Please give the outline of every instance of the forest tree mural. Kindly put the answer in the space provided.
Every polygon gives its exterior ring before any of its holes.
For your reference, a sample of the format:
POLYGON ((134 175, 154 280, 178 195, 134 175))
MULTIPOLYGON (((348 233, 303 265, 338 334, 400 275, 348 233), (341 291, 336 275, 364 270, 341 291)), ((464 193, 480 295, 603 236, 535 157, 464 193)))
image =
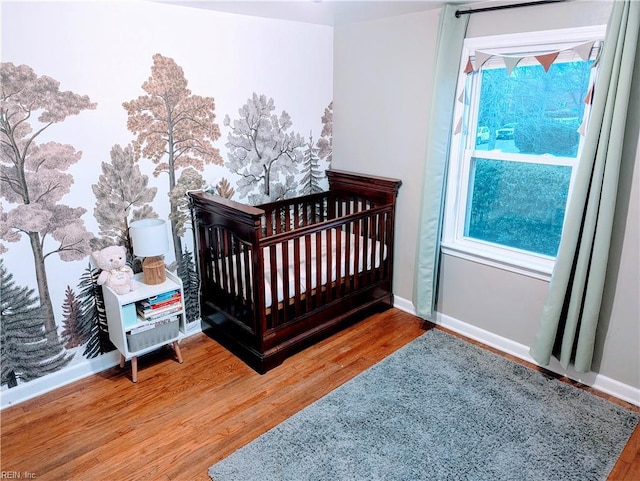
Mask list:
POLYGON ((141 219, 158 217, 152 205, 157 193, 157 188, 148 186, 149 178, 141 172, 139 165, 135 162, 133 146, 123 147, 117 144, 112 147, 110 154, 111 162, 101 162, 102 171, 96 184, 92 185, 92 190, 96 198, 96 202, 93 213, 99 227, 99 238, 94 239, 91 243, 93 249, 98 250, 110 245, 124 245, 130 253, 132 251, 128 230, 131 222, 141 219))
POLYGON ((71 357, 64 351, 62 341, 47 334, 44 328, 46 320, 43 316, 43 311, 32 288, 16 286, 12 275, 5 269, 4 262, 0 260, 0 288, 2 295, 0 313, 2 320, 0 324, 0 347, 1 383, 11 388, 18 386, 18 381, 27 382, 58 370, 70 363, 71 357))
POLYGON ((207 164, 221 165, 223 161, 218 148, 213 143, 221 136, 219 127, 215 120, 215 98, 195 95, 187 88, 188 82, 181 67, 172 59, 155 53, 149 79, 143 83, 142 88, 146 94, 123 104, 128 115, 127 128, 136 136, 133 143, 136 156, 151 160, 157 166, 153 172, 154 177, 167 174, 170 200, 170 216, 175 257, 178 261, 182 255, 182 245, 180 234, 183 230, 183 225, 189 216, 184 203, 177 202, 178 196, 171 194, 179 186, 183 189, 204 187, 205 183, 201 173, 207 164))
MULTIPOLYGON (((93 237, 86 229, 82 216, 87 209, 64 205, 61 200, 70 191, 74 177, 66 171, 79 160, 83 154, 70 145, 52 141, 39 142, 45 132, 68 117, 96 107, 88 98, 69 91, 61 91, 57 81, 47 76, 39 76, 28 66, 2 62, 0 66, 0 83, 2 87, 0 101, 0 176, 1 196, 10 207, 0 213, 0 239, 8 243, 18 242, 26 235, 31 248, 38 295, 28 288, 15 286, 12 275, 2 266, 2 304, 1 341, 2 383, 12 387, 16 386, 19 380, 26 382, 64 367, 70 360, 58 335, 46 265, 46 258, 57 255, 65 262, 81 260, 90 252, 89 240, 93 237)), ((7 253, 7 247, 0 243, 0 252, 7 253)))
POLYGON ((247 198, 252 204, 319 191, 331 158, 332 104, 321 115, 322 131, 316 143, 312 130, 306 140, 293 129, 293 121, 286 111, 276 116, 274 98, 254 93, 239 110, 239 118, 232 122, 227 114, 223 125, 228 128, 226 163, 216 143, 221 137, 214 98, 192 94, 182 67, 172 58, 155 53, 152 57, 151 75, 142 85, 143 95, 121 104, 127 114, 126 128, 134 137, 128 145, 113 144, 91 186, 95 199, 92 215, 98 230, 95 234, 88 231, 83 220, 88 209, 65 204, 75 180, 68 168, 82 160, 82 152, 68 144, 41 140, 46 132, 55 136, 53 127, 70 116, 98 108, 87 96, 61 90, 59 82, 24 65, 1 63, 2 96, 0 106, 1 162, 0 253, 9 252, 8 244, 29 240, 37 289, 18 285, 0 260, 2 386, 10 388, 65 368, 76 355, 91 359, 111 351, 101 287, 96 284, 99 271, 88 264, 74 286, 54 283, 54 287, 61 290, 62 298, 57 321, 51 297, 46 260, 54 255, 67 262, 86 261, 91 252, 110 245, 125 245, 130 255, 130 263, 135 265, 128 230, 132 221, 159 217, 156 208, 167 202, 176 262, 171 267, 183 281, 187 320, 199 319, 198 293, 199 283, 193 254, 182 241, 193 234, 187 192, 206 188, 219 196, 247 198), (151 184, 144 161, 151 161, 154 177, 167 176, 166 198, 157 196, 159 188, 151 184), (218 176, 214 183, 204 175, 207 165, 218 166, 232 178, 218 176))
POLYGON ((273 114, 275 107, 274 99, 254 92, 245 105, 239 109, 238 118, 232 122, 228 114, 224 120, 224 125, 231 128, 226 146, 229 150, 229 157, 226 166, 230 171, 240 176, 237 192, 241 200, 248 197, 250 204, 255 205, 292 196, 297 192, 298 184, 295 178, 299 171, 302 158, 303 136, 290 130, 293 124, 288 113, 283 110, 280 116, 273 114))
POLYGON ((61 204, 62 197, 69 192, 74 179, 66 170, 81 159, 82 153, 70 145, 50 141, 39 144, 39 137, 52 126, 87 109, 96 109, 96 104, 91 102, 88 97, 59 89, 59 82, 47 76, 38 76, 28 65, 16 66, 11 63, 3 63, 0 69, 2 92, 0 99, 0 127, 2 154, 0 180, 2 188, 0 195, 15 207, 2 214, 0 238, 8 242, 17 242, 24 236, 28 237, 31 246, 37 282, 38 296, 47 335, 55 342, 57 334, 45 262, 46 258, 57 254, 63 261, 74 261, 84 259, 90 253, 89 240, 93 237, 86 229, 82 217, 87 209, 61 204))

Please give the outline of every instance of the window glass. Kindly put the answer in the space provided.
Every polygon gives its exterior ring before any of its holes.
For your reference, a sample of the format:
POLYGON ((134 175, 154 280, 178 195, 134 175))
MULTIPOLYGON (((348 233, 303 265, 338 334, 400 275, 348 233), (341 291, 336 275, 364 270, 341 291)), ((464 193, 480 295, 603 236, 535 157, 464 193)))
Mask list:
POLYGON ((557 254, 571 175, 571 167, 543 164, 490 160, 492 159, 473 158, 466 215, 465 236, 483 241, 553 257, 557 254))
POLYGON ((476 150, 494 150, 535 155, 545 154, 576 157, 580 139, 577 131, 583 121, 585 106, 584 97, 588 89, 593 61, 575 61, 552 64, 546 73, 542 65, 532 65, 515 68, 509 76, 506 68, 483 69, 479 97, 479 107, 477 125, 476 150))
POLYGON ((567 204, 570 198, 589 117, 589 100, 597 71, 597 57, 606 29, 605 25, 563 30, 466 39, 461 63, 448 173, 442 246, 445 252, 545 279, 549 278, 560 243, 567 204))

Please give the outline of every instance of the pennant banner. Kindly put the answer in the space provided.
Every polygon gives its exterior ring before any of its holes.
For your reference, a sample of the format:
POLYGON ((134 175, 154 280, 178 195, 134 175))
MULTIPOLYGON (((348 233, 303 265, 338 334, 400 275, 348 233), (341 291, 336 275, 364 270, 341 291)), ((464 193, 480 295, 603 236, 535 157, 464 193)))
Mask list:
POLYGON ((535 56, 535 57, 540 63, 544 68, 545 72, 548 72, 549 69, 558 56, 560 52, 552 52, 552 53, 541 55, 535 56))
POLYGON ((474 71, 472 62, 471 61, 471 57, 469 57, 465 68, 464 71, 465 74, 467 74, 473 71, 474 71))
POLYGON ((577 131, 581 136, 584 136, 586 134, 587 120, 588 119, 585 119, 580 126, 577 131))
MULTIPOLYGON (((521 60, 527 57, 516 57, 508 55, 493 54, 477 50, 474 54, 474 58, 470 57, 467 62, 464 73, 467 74, 473 71, 480 70, 485 63, 492 57, 502 58, 509 75, 521 60), (475 68, 472 66, 475 62, 475 68)), ((596 41, 594 40, 571 47, 566 49, 533 56, 544 68, 547 73, 549 68, 558 57, 561 52, 572 50, 584 61, 588 61, 590 57, 596 41)))
POLYGON ((455 135, 459 134, 462 130, 462 118, 460 118, 457 123, 456 127, 453 133, 455 135))
POLYGON ((592 83, 591 85, 584 100, 584 103, 590 105, 592 104, 593 98, 594 86, 592 83))
POLYGON ((522 59, 518 57, 503 57, 503 59, 508 75, 512 75, 511 74, 513 70, 520 61, 522 59))
POLYGON ((486 61, 494 55, 489 53, 479 51, 475 51, 475 58, 476 70, 479 70, 486 61))
POLYGON ((595 42, 596 41, 592 41, 580 45, 573 48, 573 52, 574 50, 580 57, 584 61, 588 61, 591 55, 591 51, 595 42))

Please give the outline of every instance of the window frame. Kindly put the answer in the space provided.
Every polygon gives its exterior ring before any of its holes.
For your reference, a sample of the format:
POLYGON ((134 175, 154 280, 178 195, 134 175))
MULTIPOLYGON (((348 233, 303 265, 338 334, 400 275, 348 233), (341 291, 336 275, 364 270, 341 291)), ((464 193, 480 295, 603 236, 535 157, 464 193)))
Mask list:
MULTIPOLYGON (((567 165, 572 167, 567 203, 570 198, 584 137, 581 136, 577 157, 542 156, 479 150, 475 150, 479 95, 472 95, 470 105, 466 107, 464 102, 456 102, 448 163, 441 248, 443 253, 540 279, 549 281, 555 262, 555 258, 464 236, 472 159, 477 158, 556 165, 567 165), (454 132, 460 118, 464 124, 460 132, 454 132)), ((457 99, 469 88, 479 91, 480 76, 464 74, 468 59, 473 57, 477 49, 487 53, 518 55, 525 49, 527 57, 540 53, 568 49, 589 41, 603 41, 606 31, 606 25, 593 26, 482 37, 466 38, 460 64, 457 88, 457 99)), ((585 111, 585 119, 589 116, 588 105, 585 111)), ((596 72, 595 68, 592 72, 592 81, 596 72)), ((533 63, 528 58, 526 63, 533 63)))

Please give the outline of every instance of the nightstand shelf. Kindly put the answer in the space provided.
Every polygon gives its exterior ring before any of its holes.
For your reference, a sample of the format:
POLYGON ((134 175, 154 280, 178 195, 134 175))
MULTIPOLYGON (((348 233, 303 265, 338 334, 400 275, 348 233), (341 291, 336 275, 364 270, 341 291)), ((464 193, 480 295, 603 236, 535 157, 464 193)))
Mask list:
POLYGON ((116 294, 113 290, 103 285, 103 294, 110 340, 121 354, 120 364, 123 368, 126 361, 131 360, 133 382, 137 382, 137 357, 167 345, 171 345, 179 362, 183 362, 178 342, 186 333, 186 322, 183 303, 184 297, 181 279, 167 271, 165 281, 156 285, 143 284, 141 274, 136 274, 137 289, 122 295, 116 294), (142 318, 143 304, 155 304, 155 308, 147 307, 149 319, 142 318), (166 303, 159 308, 161 302, 166 303))

